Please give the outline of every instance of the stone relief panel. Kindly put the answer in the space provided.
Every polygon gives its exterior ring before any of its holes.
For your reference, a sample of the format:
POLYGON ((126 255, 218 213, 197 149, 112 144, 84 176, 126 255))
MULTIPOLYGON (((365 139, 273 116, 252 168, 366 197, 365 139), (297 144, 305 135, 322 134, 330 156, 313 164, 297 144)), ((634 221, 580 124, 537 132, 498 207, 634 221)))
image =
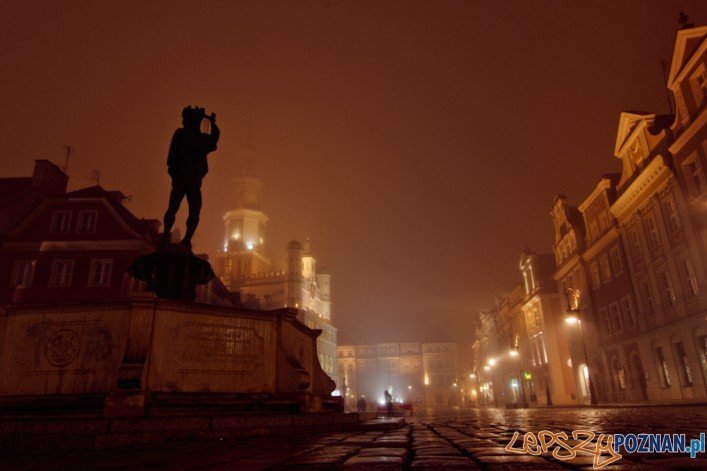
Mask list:
POLYGON ((105 325, 99 321, 76 321, 74 322, 45 322, 28 324, 24 329, 23 336, 18 342, 14 352, 14 359, 21 367, 23 374, 64 374, 70 372, 90 373, 101 367, 101 363, 107 359, 115 347, 111 333, 105 325))
POLYGON ((252 374, 264 364, 264 338, 253 328, 194 322, 183 322, 171 332, 169 355, 172 363, 178 365, 178 371, 183 373, 194 372, 208 372, 252 374))

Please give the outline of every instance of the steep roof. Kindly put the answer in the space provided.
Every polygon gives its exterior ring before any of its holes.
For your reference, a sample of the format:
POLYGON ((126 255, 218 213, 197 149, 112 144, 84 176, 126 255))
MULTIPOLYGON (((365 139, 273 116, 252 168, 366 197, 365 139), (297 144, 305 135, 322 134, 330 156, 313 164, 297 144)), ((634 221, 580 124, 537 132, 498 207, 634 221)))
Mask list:
POLYGON ((0 207, 6 207, 16 203, 17 199, 30 190, 32 182, 32 177, 19 177, 17 178, 0 178, 0 207))
POLYGON ((142 235, 148 234, 153 237, 159 237, 159 234, 148 220, 138 218, 122 204, 126 197, 121 191, 110 191, 106 190, 100 186, 98 185, 76 190, 68 193, 63 197, 72 199, 91 198, 100 198, 106 200, 111 206, 124 220, 129 226, 137 232, 142 235))

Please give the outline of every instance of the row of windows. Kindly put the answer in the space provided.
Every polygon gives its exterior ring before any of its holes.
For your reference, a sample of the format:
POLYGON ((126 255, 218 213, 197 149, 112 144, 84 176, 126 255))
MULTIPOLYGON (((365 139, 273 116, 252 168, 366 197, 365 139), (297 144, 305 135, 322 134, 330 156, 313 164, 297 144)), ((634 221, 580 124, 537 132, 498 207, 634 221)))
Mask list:
MULTIPOLYGON (((62 210, 58 211, 53 211, 50 228, 50 233, 63 234, 67 234, 71 232, 72 210, 62 210)), ((82 210, 78 212, 77 224, 74 230, 78 233, 93 233, 96 231, 97 215, 97 210, 82 210)))
MULTIPOLYGON (((692 299, 697 297, 699 290, 696 274, 692 262, 689 258, 676 260, 676 262, 686 299, 692 299)), ((670 308, 675 306, 677 301, 676 293, 670 272, 666 268, 657 269, 655 273, 661 301, 664 306, 670 308)), ((645 314, 649 316, 655 314, 656 310, 655 302, 648 279, 644 278, 638 282, 640 296, 645 314)))
MULTIPOLYGON (((678 374, 681 386, 686 387, 693 386, 694 381, 684 343, 680 341, 673 343, 673 351, 677 364, 678 374)), ((672 381, 666 357, 662 347, 656 347, 655 351, 661 386, 666 389, 672 387, 672 381)), ((698 349, 703 369, 707 364, 707 334, 698 338, 698 349)))
POLYGON ((633 308, 633 303, 630 296, 626 296, 620 300, 612 303, 607 307, 599 309, 599 314, 602 330, 605 335, 615 334, 632 329, 636 326, 636 321, 635 312, 633 308))
MULTIPOLYGON (((666 229, 669 235, 674 234, 682 229, 682 225, 675 201, 671 195, 661 201, 660 205, 663 210, 659 212, 663 214, 666 229)), ((642 217, 642 223, 648 247, 651 249, 661 246, 661 238, 656 219, 656 212, 651 207, 642 217)), ((635 259, 641 259, 643 255, 639 233, 639 227, 638 223, 633 223, 628 230, 628 242, 630 247, 631 253, 635 259)))
POLYGON ((618 246, 614 246, 610 250, 599 257, 598 260, 592 262, 589 266, 592 283, 592 287, 595 289, 599 288, 602 284, 608 283, 612 278, 622 274, 624 270, 622 258, 620 250, 618 246))
MULTIPOLYGON (((54 260, 52 263, 48 286, 51 287, 71 287, 74 277, 75 261, 67 259, 65 260, 54 260)), ((37 260, 19 260, 14 263, 10 284, 10 288, 28 288, 33 286, 34 278, 37 260)), ((110 283, 113 265, 112 259, 91 259, 88 286, 95 287, 108 286, 110 283)))

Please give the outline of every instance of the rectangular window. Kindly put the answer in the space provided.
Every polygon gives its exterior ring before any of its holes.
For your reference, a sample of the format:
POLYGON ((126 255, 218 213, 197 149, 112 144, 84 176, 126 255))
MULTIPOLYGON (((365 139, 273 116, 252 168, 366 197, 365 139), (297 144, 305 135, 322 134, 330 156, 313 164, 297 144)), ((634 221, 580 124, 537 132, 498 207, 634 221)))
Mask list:
POLYGON ((34 273, 36 261, 32 260, 19 260, 14 262, 10 285, 11 288, 26 288, 31 286, 33 282, 34 273))
POLYGON ((93 233, 96 231, 97 211, 91 210, 89 211, 79 211, 78 216, 77 233, 93 233))
POLYGON ((615 246, 610 249, 609 254, 611 269, 614 275, 615 276, 623 272, 623 265, 622 256, 620 250, 618 246, 615 246))
POLYGON ((610 317, 611 323, 612 328, 615 333, 623 331, 623 325, 621 317, 621 313, 619 305, 616 301, 609 306, 610 317))
POLYGON ((666 224, 669 233, 671 234, 681 229, 681 225, 680 218, 678 213, 676 204, 672 196, 668 196, 662 203, 666 224))
POLYGON ((595 290, 596 289, 601 285, 601 279, 599 269, 597 262, 592 262, 590 265, 590 274, 592 282, 592 286, 595 290))
POLYGON ((647 213, 644 219, 644 223, 648 240, 650 246, 656 246, 660 244, 660 239, 654 215, 651 213, 647 213))
POLYGON ((110 284, 112 269, 112 260, 92 260, 91 265, 89 281, 89 286, 97 287, 106 286, 110 284))
POLYGON ((53 211, 52 218, 50 230, 51 233, 70 233, 70 227, 71 211, 53 211))
POLYGON ((688 178, 687 178, 693 188, 693 193, 697 195, 700 194, 707 189, 707 183, 699 161, 699 159, 696 155, 693 160, 685 164, 686 173, 688 178))
POLYGON ((609 263, 607 254, 603 254, 599 259, 599 264, 601 273, 602 283, 606 283, 611 280, 612 275, 609 263))
POLYGON ((630 228, 628 232, 629 243, 631 248, 631 252, 634 258, 638 259, 642 257, 641 247, 640 243, 640 239, 637 225, 633 224, 630 228))
POLYGON ((658 283, 660 288, 663 304, 669 307, 675 306, 676 298, 672 280, 669 273, 665 270, 657 273, 658 283))
POLYGON ((683 259, 678 262, 678 266, 682 276, 687 298, 695 298, 698 294, 698 285, 695 272, 694 267, 690 259, 683 259))
POLYGON ((635 312, 634 314, 633 304, 630 296, 627 296, 621 299, 621 306, 623 314, 624 325, 628 329, 635 327, 636 323, 635 312))
POLYGON ((652 295, 648 281, 649 280, 644 280, 639 282, 639 292, 641 296, 644 312, 646 316, 651 316, 655 313, 652 295))
POLYGON ((49 287, 70 287, 71 285, 74 267, 74 260, 55 260, 52 265, 49 287))
POLYGON ((704 335, 698 338, 698 343, 697 347, 698 347, 703 374, 707 375, 707 335, 704 335))
POLYGON ((671 381, 668 368, 667 362, 664 356, 663 352, 662 347, 658 347, 654 350, 656 351, 657 363, 661 376, 662 386, 665 388, 671 388, 671 381))
POLYGON ((602 329, 606 335, 608 335, 612 334, 612 330, 611 325, 609 318, 609 316, 606 308, 603 308, 599 310, 599 315, 601 323, 602 329))
POLYGON ((684 346, 683 341, 674 343, 675 350, 675 354, 677 358, 680 369, 680 375, 681 383, 683 387, 688 387, 693 385, 693 379, 686 352, 684 346))

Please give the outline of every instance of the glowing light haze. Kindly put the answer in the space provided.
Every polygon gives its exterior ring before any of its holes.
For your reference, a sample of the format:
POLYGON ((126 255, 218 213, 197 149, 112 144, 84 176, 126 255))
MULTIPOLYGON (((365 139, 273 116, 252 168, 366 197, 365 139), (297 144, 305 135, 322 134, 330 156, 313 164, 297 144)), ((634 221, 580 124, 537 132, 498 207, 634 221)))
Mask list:
POLYGON ((33 159, 43 157, 63 164, 62 145, 73 144, 76 152, 69 165, 70 189, 88 186, 90 170, 101 169, 101 185, 133 195, 129 208, 139 216, 163 218, 169 186, 165 163, 168 144, 183 105, 197 104, 217 113, 223 135, 204 184, 204 208, 194 250, 215 253, 223 244, 222 216, 230 205, 229 180, 240 169, 236 157, 246 145, 248 124, 252 122, 252 145, 257 155, 257 173, 265 184, 264 209, 270 218, 266 242, 277 265, 288 239, 311 237, 318 262, 333 273, 333 319, 340 332, 339 343, 403 339, 424 340, 423 332, 469 343, 471 314, 519 282, 517 264, 523 247, 549 252, 553 238, 549 212, 554 194, 562 192, 575 204, 593 188, 602 173, 620 169, 612 154, 619 111, 630 109, 668 112, 660 59, 670 60, 679 10, 686 11, 694 24, 705 24, 707 5, 698 1, 643 1, 529 2, 465 1, 411 2, 349 1, 279 2, 3 1, 0 5, 0 93, 3 110, 0 120, 0 175, 29 175, 33 159))

